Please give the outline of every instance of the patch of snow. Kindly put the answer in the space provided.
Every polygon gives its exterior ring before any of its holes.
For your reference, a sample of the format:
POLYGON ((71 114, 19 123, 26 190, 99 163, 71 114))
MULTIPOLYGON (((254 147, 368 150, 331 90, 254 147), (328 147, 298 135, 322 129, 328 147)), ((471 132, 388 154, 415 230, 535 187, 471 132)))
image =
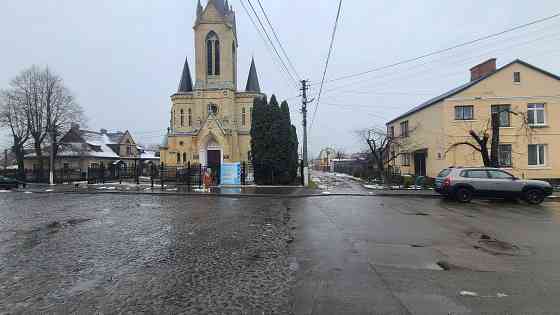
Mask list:
POLYGON ((479 296, 476 292, 466 291, 461 291, 459 294, 462 296, 477 297, 479 296))
POLYGON ((325 195, 329 195, 332 193, 328 191, 324 191, 324 192, 321 193, 325 195))
POLYGON ((0 190, 0 193, 8 193, 12 191, 9 190, 0 190))
POLYGON ((25 190, 24 194, 31 194, 34 192, 26 191, 25 190))
POLYGON ((384 186, 378 185, 363 185, 363 187, 367 189, 380 190, 384 190, 385 188, 384 186))
POLYGON ((46 189, 45 192, 52 192, 55 190, 51 189, 46 189))

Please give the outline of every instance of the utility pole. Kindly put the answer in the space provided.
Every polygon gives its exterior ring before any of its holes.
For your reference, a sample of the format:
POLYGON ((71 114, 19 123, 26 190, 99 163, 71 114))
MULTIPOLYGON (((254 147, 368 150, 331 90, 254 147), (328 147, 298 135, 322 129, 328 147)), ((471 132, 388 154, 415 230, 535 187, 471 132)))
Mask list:
POLYGON ((6 172, 8 165, 8 149, 5 149, 4 152, 4 169, 6 172))
POLYGON ((308 101, 307 96, 307 91, 309 87, 307 80, 301 80, 302 88, 301 87, 302 94, 302 109, 301 109, 303 117, 303 168, 304 186, 308 186, 309 182, 309 178, 308 155, 308 148, 307 125, 307 105, 312 101, 308 101))

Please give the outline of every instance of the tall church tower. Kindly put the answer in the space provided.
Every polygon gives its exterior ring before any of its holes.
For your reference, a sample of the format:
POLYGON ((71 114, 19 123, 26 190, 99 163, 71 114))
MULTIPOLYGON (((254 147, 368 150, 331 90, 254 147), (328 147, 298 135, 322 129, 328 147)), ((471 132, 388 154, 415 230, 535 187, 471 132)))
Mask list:
POLYGON ((235 13, 229 5, 228 0, 209 0, 204 8, 198 0, 194 29, 195 73, 193 81, 188 60, 185 60, 177 92, 171 96, 170 125, 160 148, 161 160, 165 165, 183 167, 189 163, 204 165, 216 170, 224 163, 249 162, 251 154, 251 116, 254 99, 265 95, 261 92, 257 69, 254 60, 252 60, 244 91, 237 91, 237 51, 238 45, 235 13))
POLYGON ((230 89, 235 90, 237 85, 237 50, 238 46, 236 30, 236 24, 235 13, 229 5, 227 0, 209 0, 205 8, 198 1, 197 18, 194 26, 195 38, 196 71, 195 82, 195 89, 230 89))

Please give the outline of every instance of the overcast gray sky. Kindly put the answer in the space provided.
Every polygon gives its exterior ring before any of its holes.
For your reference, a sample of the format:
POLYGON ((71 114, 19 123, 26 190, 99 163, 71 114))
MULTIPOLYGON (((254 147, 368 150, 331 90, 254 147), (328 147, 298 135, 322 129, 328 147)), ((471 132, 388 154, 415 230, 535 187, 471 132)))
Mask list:
MULTIPOLYGON (((86 111, 91 129, 130 130, 143 144, 158 143, 168 126, 171 94, 176 91, 185 56, 194 61, 192 28, 196 10, 196 0, 2 0, 0 4, 0 88, 4 88, 17 73, 33 64, 48 65, 63 77, 86 111)), ((325 85, 324 95, 310 135, 311 152, 315 154, 323 147, 330 146, 351 152, 362 148, 354 134, 355 130, 381 124, 423 101, 467 81, 470 67, 490 57, 497 57, 500 66, 518 57, 554 73, 560 73, 560 18, 542 24, 417 62, 349 80, 343 80, 325 85)), ((465 1, 345 0, 327 79, 360 72, 450 46, 560 12, 558 0, 535 1, 487 0, 465 1)), ((261 0, 287 51, 301 76, 318 85, 322 74, 338 0, 261 0)), ((286 80, 240 4, 239 0, 230 0, 237 13, 239 44, 239 89, 244 88, 251 56, 255 58, 263 90, 269 95, 274 93, 281 99, 289 98, 294 122, 299 127, 300 123, 298 91, 286 80)))

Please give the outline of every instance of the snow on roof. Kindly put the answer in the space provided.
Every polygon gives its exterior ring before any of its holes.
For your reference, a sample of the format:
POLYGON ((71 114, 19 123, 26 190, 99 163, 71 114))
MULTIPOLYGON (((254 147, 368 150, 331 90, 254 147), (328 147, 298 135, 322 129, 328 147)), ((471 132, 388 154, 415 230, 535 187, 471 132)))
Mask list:
POLYGON ((157 156, 155 151, 144 151, 142 152, 141 153, 141 159, 152 160, 158 160, 161 158, 157 156))

